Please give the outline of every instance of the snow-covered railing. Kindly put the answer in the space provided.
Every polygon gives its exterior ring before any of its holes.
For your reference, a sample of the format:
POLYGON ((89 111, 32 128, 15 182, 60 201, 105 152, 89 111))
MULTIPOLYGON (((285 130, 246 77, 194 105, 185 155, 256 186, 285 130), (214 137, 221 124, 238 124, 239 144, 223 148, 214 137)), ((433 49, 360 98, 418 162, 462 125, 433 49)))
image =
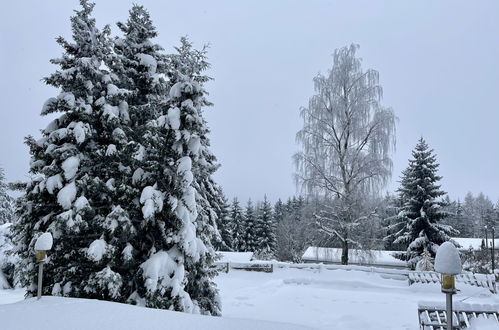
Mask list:
POLYGON ((240 270, 253 271, 272 273, 274 268, 274 265, 275 264, 263 261, 257 261, 253 262, 248 262, 244 263, 238 262, 217 262, 212 266, 220 272, 224 272, 228 273, 230 269, 240 270))
MULTIPOLYGON (((490 305, 468 304, 456 302, 453 307, 453 327, 460 329, 465 329, 469 328, 473 318, 479 318, 490 319, 494 322, 499 322, 499 305, 490 305)), ((418 305, 418 316, 421 329, 426 330, 438 330, 445 329, 447 320, 446 307, 444 303, 438 302, 420 302, 418 305)))
MULTIPOLYGON (((467 273, 463 273, 456 276, 456 282, 478 287, 483 287, 489 289, 492 293, 496 293, 497 291, 495 283, 495 279, 493 275, 467 273)), ((441 281, 439 273, 427 271, 415 271, 409 273, 409 285, 416 283, 440 283, 441 281)))
POLYGON ((364 266, 354 265, 315 264, 313 263, 292 263, 269 261, 262 261, 256 260, 251 262, 241 263, 234 262, 224 263, 218 262, 213 266, 222 272, 227 272, 231 269, 254 271, 272 272, 276 269, 299 269, 322 270, 336 270, 359 271, 379 274, 387 277, 406 280, 409 274, 409 270, 364 266))

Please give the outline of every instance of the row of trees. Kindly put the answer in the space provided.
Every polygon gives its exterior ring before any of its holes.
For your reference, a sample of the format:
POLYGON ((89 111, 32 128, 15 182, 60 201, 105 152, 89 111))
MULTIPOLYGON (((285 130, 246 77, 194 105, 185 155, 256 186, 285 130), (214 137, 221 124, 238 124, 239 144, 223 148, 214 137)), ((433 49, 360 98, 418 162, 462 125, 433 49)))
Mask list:
POLYGON ((482 193, 475 196, 469 191, 462 202, 459 199, 452 202, 448 196, 444 199, 446 205, 445 210, 449 213, 449 217, 444 222, 447 224, 451 225, 458 231, 460 237, 472 237, 483 238, 486 236, 485 229, 497 226, 499 223, 499 200, 494 204, 490 198, 482 193))
POLYGON ((242 251, 255 252, 259 257, 270 258, 274 257, 276 245, 276 224, 275 219, 270 202, 265 197, 263 201, 254 205, 252 201, 248 200, 246 207, 242 208, 237 198, 234 199, 230 206, 227 205, 224 221, 220 228, 224 243, 223 248, 230 251, 235 251, 244 252, 242 251))
POLYGON ((315 229, 310 221, 313 217, 309 204, 303 196, 289 198, 285 204, 280 199, 273 205, 265 198, 261 201, 254 203, 249 199, 244 209, 236 197, 230 205, 226 206, 224 214, 218 228, 221 233, 222 241, 217 244, 218 250, 245 252, 243 251, 255 252, 257 257, 267 259, 276 259, 284 261, 298 261, 307 245, 311 244, 315 229))

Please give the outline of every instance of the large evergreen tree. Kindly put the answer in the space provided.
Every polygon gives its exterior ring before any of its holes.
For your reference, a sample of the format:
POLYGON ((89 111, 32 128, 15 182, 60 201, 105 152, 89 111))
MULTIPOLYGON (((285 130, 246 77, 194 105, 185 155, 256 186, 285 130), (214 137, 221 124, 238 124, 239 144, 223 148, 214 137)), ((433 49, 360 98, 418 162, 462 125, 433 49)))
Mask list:
POLYGON ((451 226, 440 224, 441 220, 445 218, 448 214, 442 209, 446 203, 440 198, 446 194, 437 183, 442 179, 437 174, 438 164, 435 156, 425 141, 421 138, 412 154, 413 159, 409 160, 409 167, 404 171, 399 192, 403 203, 398 216, 399 221, 402 225, 400 230, 393 235, 395 244, 401 243, 406 246, 407 250, 396 255, 400 259, 408 261, 408 266, 414 269, 426 248, 433 258, 439 246, 450 239, 449 235, 455 232, 451 226))
POLYGON ((6 223, 12 222, 14 213, 14 200, 7 192, 8 189, 7 184, 5 181, 5 177, 3 168, 0 168, 0 225, 6 223))
POLYGON ((23 202, 18 210, 19 220, 14 227, 16 249, 22 260, 18 268, 22 285, 27 287, 28 296, 36 292, 36 275, 32 270, 35 266, 33 247, 37 237, 43 232, 50 231, 54 238, 54 246, 46 265, 46 276, 43 294, 49 294, 79 297, 100 298, 122 301, 121 291, 126 284, 117 271, 123 258, 121 247, 134 230, 131 220, 118 204, 122 191, 127 191, 123 179, 132 174, 121 163, 128 140, 122 128, 129 121, 128 108, 124 99, 127 91, 118 88, 115 75, 111 74, 108 67, 114 60, 108 25, 100 32, 91 16, 94 4, 81 0, 81 8, 71 19, 73 43, 61 37, 56 39, 65 51, 62 57, 51 61, 61 68, 45 79, 46 84, 61 89, 59 96, 47 100, 42 110, 42 115, 60 112, 64 113, 42 130, 42 139, 36 140, 29 136, 26 141, 30 149, 32 180, 27 185, 23 202))
POLYGON ((61 59, 53 60, 62 68, 45 80, 48 84, 63 89, 60 95, 47 101, 41 113, 65 112, 42 132, 41 140, 26 139, 32 155, 31 170, 34 179, 27 186, 24 206, 19 210, 20 220, 16 225, 17 249, 22 258, 21 277, 30 294, 36 291, 33 275, 33 244, 40 232, 51 231, 54 237, 54 249, 47 264, 47 279, 44 294, 99 298, 188 312, 220 315, 220 305, 213 277, 216 273, 210 267, 216 255, 211 243, 218 234, 215 222, 223 204, 223 193, 211 178, 218 165, 209 148, 208 130, 201 111, 208 103, 203 85, 209 78, 202 73, 208 68, 204 49, 197 52, 184 38, 175 55, 160 55, 161 48, 150 40, 157 35, 148 14, 141 6, 133 6, 127 24, 119 24, 124 36, 112 43, 109 38, 109 28, 99 31, 90 15, 94 5, 82 0, 82 9, 71 18, 74 43, 58 38, 66 52, 61 59))

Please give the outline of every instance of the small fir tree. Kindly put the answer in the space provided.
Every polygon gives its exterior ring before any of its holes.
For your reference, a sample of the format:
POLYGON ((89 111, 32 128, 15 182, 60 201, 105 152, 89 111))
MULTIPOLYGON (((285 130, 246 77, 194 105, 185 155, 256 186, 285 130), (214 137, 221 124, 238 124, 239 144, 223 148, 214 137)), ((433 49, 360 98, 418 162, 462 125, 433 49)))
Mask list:
POLYGON ((274 219, 276 223, 280 223, 283 219, 285 215, 286 210, 284 204, 281 199, 278 199, 274 206, 274 219))
POLYGON ((240 252, 244 251, 245 245, 245 222, 244 213, 237 198, 234 198, 230 210, 230 218, 232 237, 232 247, 234 251, 240 252))
POLYGON ((271 205, 266 196, 264 196, 264 200, 259 207, 256 222, 257 247, 256 250, 259 256, 263 258, 271 258, 274 256, 276 244, 276 228, 274 220, 272 213, 272 209, 271 205))
POLYGON ((251 200, 249 199, 245 210, 244 223, 244 230, 245 228, 244 237, 244 242, 243 251, 250 252, 257 252, 258 246, 258 238, 256 222, 256 218, 255 209, 251 200))
POLYGON ((223 203, 217 213, 217 228, 220 235, 216 236, 213 244, 215 248, 219 251, 232 251, 232 238, 233 234, 232 232, 233 226, 231 221, 230 212, 230 206, 226 197, 224 195, 223 199, 223 203))

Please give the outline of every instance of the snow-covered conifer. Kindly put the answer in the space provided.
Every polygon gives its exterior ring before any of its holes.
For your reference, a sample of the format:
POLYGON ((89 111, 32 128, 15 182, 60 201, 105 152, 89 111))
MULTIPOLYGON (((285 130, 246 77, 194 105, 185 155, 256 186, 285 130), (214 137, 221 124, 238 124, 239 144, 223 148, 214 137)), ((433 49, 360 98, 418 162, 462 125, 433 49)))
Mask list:
POLYGON ((231 205, 230 212, 230 219, 232 230, 232 246, 234 251, 240 252, 244 251, 245 245, 245 222, 244 213, 237 198, 234 199, 231 205))
POLYGON ((220 234, 215 239, 213 244, 218 251, 232 251, 232 228, 233 228, 230 216, 230 206, 226 197, 224 195, 223 199, 223 203, 217 213, 217 227, 220 234))
POLYGON ((442 178, 437 175, 438 165, 434 154, 425 141, 421 138, 412 154, 413 158, 409 162, 408 168, 404 171, 399 190, 403 203, 398 216, 398 220, 402 228, 393 235, 395 245, 399 243, 406 245, 408 250, 395 255, 400 259, 407 260, 409 266, 413 269, 422 257, 423 252, 426 248, 433 258, 439 246, 450 239, 449 235, 456 232, 451 226, 441 224, 440 221, 448 215, 442 208, 446 204, 439 198, 446 194, 437 183, 442 178))
POLYGON ((256 223, 257 219, 255 209, 253 203, 250 198, 247 203, 245 211, 244 222, 244 226, 245 230, 244 235, 244 245, 243 250, 247 252, 257 252, 258 246, 258 238, 257 227, 256 223))
POLYGON ((126 100, 127 91, 117 87, 117 78, 108 68, 115 59, 112 49, 109 26, 99 31, 91 15, 94 5, 85 0, 80 0, 81 8, 71 18, 73 42, 60 37, 56 40, 65 51, 62 57, 51 61, 60 68, 45 79, 46 84, 60 89, 59 95, 49 99, 44 105, 40 114, 63 113, 42 130, 42 137, 36 141, 32 136, 26 139, 31 155, 30 171, 33 177, 27 185, 21 206, 18 211, 19 220, 14 227, 16 249, 21 259, 18 269, 22 285, 27 287, 28 294, 36 293, 36 275, 34 271, 34 243, 40 234, 47 231, 52 233, 55 242, 46 265, 43 294, 98 298, 122 301, 123 282, 119 275, 121 251, 118 246, 125 245, 130 231, 134 230, 130 219, 123 213, 115 217, 120 209, 119 202, 123 191, 128 191, 121 180, 131 175, 130 169, 122 164, 128 142, 123 127, 130 122, 126 100))
POLYGON ((216 287, 212 279, 215 273, 210 267, 216 256, 212 242, 219 233, 216 228, 217 217, 223 205, 223 193, 213 180, 212 175, 218 167, 216 159, 209 149, 208 129, 202 114, 203 108, 210 104, 206 99, 203 83, 209 79, 202 74, 208 66, 204 50, 200 51, 194 50, 189 42, 184 38, 176 53, 167 57, 168 65, 164 72, 171 86, 166 98, 157 100, 151 98, 145 106, 149 108, 149 117, 145 124, 145 134, 142 140, 143 152, 135 164, 136 180, 134 184, 142 190, 139 201, 142 208, 141 224, 132 247, 137 250, 141 263, 134 279, 135 290, 130 296, 129 301, 148 306, 188 312, 220 315, 220 304, 216 287))
POLYGON ((255 223, 257 239, 256 250, 260 257, 269 258, 273 257, 275 251, 276 243, 276 228, 274 219, 272 213, 272 209, 271 205, 266 196, 264 196, 264 199, 259 208, 257 213, 256 224, 255 223))
POLYGON ((276 223, 278 223, 282 220, 283 220, 286 210, 284 205, 281 199, 278 199, 274 206, 274 219, 276 223))
POLYGON ((5 181, 5 177, 3 168, 0 168, 0 224, 8 223, 12 222, 14 214, 14 200, 7 192, 8 189, 7 184, 5 181))

